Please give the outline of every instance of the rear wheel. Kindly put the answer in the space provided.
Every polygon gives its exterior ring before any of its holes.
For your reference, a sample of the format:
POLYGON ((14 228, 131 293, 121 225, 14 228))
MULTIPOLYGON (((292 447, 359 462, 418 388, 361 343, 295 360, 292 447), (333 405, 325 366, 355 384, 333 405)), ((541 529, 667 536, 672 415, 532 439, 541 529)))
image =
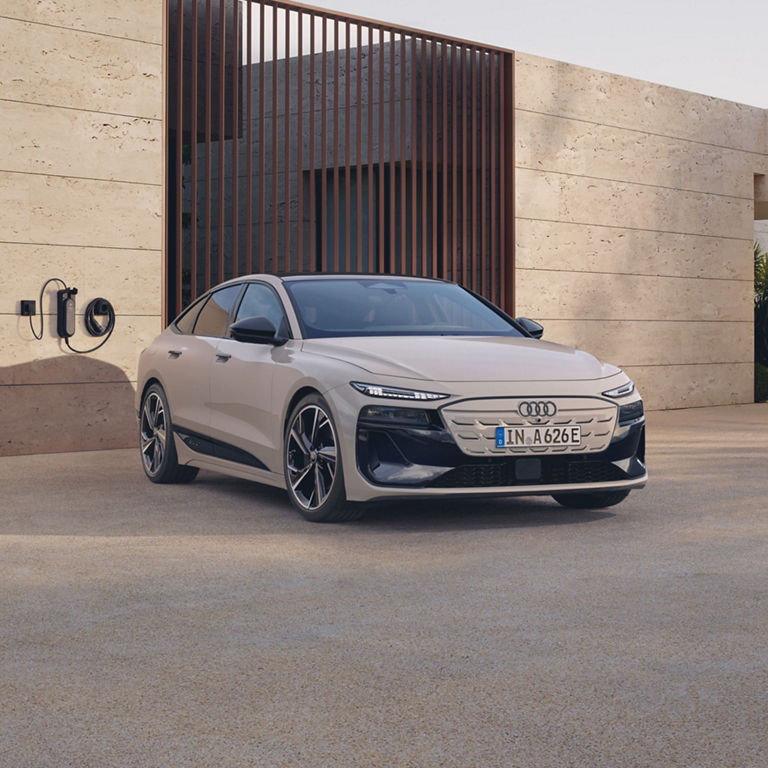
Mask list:
POLYGON ((554 500, 565 507, 581 509, 593 509, 609 507, 621 503, 629 494, 630 490, 622 490, 620 491, 588 492, 589 493, 571 493, 553 494, 554 500))
POLYGON ((174 442, 170 411, 163 388, 158 384, 153 384, 148 389, 142 401, 139 434, 140 450, 144 472, 151 481, 157 483, 183 483, 192 481, 198 473, 198 468, 179 465, 174 442))
POLYGON ((315 522, 338 522, 356 519, 362 514, 362 507, 346 502, 342 462, 337 431, 327 403, 320 395, 308 395, 299 402, 289 416, 284 442, 284 468, 287 491, 292 503, 305 519, 315 522))

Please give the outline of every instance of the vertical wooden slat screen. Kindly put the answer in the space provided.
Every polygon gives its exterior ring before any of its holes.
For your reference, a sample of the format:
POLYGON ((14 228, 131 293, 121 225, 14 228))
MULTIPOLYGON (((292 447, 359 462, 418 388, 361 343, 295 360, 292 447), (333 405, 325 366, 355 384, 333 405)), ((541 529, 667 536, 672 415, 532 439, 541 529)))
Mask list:
POLYGON ((169 0, 168 103, 167 318, 220 280, 257 271, 344 271, 422 275, 456 280, 511 311, 514 298, 514 128, 512 52, 279 0, 169 0))

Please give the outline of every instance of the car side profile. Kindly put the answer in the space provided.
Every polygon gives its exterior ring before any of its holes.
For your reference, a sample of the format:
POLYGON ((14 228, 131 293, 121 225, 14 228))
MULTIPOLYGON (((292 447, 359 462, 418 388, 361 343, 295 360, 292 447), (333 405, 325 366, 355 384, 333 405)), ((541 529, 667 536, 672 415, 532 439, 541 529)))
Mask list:
POLYGON ((564 506, 597 508, 615 505, 646 482, 644 404, 630 379, 618 368, 581 351, 541 340, 542 327, 527 318, 513 319, 485 299, 449 281, 403 276, 309 274, 282 276, 263 274, 237 278, 216 286, 197 299, 140 354, 136 403, 142 464, 148 479, 159 483, 192 481, 201 467, 286 489, 293 506, 309 521, 337 521, 358 518, 366 502, 386 499, 550 495, 564 506))

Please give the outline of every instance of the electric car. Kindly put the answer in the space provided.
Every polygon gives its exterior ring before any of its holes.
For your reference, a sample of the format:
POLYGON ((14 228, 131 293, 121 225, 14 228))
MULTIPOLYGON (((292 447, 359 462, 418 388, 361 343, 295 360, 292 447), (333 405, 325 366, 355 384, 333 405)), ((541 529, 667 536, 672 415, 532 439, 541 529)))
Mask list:
POLYGON ((357 518, 368 501, 416 498, 548 495, 568 507, 591 508, 612 506, 646 483, 643 401, 625 372, 586 353, 542 340, 542 326, 525 318, 514 319, 483 298, 448 281, 402 276, 307 274, 283 276, 260 274, 237 278, 216 286, 196 300, 140 354, 136 403, 141 459, 146 476, 155 483, 190 482, 201 467, 283 488, 297 510, 310 521, 339 521, 357 518))

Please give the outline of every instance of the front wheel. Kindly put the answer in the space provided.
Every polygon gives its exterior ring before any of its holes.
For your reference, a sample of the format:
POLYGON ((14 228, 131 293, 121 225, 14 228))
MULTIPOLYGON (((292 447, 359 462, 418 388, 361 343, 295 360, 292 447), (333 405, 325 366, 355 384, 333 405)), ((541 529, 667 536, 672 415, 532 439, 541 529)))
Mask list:
POLYGON ((164 389, 158 384, 152 384, 143 397, 141 409, 139 434, 140 450, 144 472, 151 481, 157 483, 183 483, 192 481, 198 473, 198 468, 179 465, 174 442, 170 411, 164 389))
POLYGON ((616 505, 623 501, 629 494, 630 490, 622 490, 620 491, 588 492, 586 493, 571 493, 553 494, 553 499, 563 506, 571 508, 582 509, 593 509, 604 508, 616 505))
POLYGON ((286 486, 291 502, 305 519, 315 522, 337 522, 357 519, 361 513, 361 507, 346 502, 342 462, 337 431, 328 405, 321 396, 312 394, 305 397, 295 406, 288 419, 284 442, 284 467, 286 486))

